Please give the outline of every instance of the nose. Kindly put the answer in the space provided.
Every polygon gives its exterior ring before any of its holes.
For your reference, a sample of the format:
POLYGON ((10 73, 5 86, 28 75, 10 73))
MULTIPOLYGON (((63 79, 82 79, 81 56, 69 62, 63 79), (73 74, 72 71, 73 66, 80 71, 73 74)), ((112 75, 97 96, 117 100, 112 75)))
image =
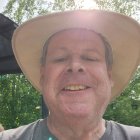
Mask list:
POLYGON ((71 73, 74 72, 72 73, 80 72, 84 72, 85 70, 84 65, 79 61, 75 60, 71 60, 68 65, 67 68, 67 72, 71 73))

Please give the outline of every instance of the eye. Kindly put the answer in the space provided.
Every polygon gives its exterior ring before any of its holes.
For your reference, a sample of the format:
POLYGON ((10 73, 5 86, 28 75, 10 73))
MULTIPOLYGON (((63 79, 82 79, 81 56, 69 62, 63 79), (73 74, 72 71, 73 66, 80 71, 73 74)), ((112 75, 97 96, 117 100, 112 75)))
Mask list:
POLYGON ((92 56, 83 56, 83 59, 89 61, 98 61, 100 60, 96 57, 92 56))
POLYGON ((67 57, 57 57, 59 58, 55 58, 54 57, 53 62, 57 63, 58 62, 63 62, 67 60, 67 57))
POLYGON ((99 59, 95 58, 86 58, 86 60, 93 61, 97 61, 99 59))

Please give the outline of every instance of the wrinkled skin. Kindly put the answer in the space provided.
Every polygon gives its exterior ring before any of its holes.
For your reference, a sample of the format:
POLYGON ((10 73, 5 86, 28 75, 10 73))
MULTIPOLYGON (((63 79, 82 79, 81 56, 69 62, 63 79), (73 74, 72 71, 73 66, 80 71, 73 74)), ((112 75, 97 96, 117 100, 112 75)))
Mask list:
MULTIPOLYGON (((66 131, 68 127, 72 130, 76 132, 80 129, 82 137, 82 130, 85 132, 92 131, 98 127, 101 121, 106 108, 110 100, 111 94, 112 79, 111 74, 111 70, 108 70, 106 65, 105 54, 105 49, 102 41, 99 36, 90 30, 71 29, 69 30, 61 31, 52 37, 49 43, 46 57, 46 61, 45 65, 41 69, 41 83, 44 100, 50 112, 49 119, 49 124, 50 129, 54 130, 54 134, 59 135, 53 128, 53 126, 62 126, 66 131), (66 87, 71 86, 75 86, 81 85, 85 88, 81 90, 66 90, 66 87)), ((60 127, 60 131, 62 130, 60 127)), ((72 132, 68 134, 72 134, 72 132)), ((67 133, 68 131, 64 132, 67 133)))

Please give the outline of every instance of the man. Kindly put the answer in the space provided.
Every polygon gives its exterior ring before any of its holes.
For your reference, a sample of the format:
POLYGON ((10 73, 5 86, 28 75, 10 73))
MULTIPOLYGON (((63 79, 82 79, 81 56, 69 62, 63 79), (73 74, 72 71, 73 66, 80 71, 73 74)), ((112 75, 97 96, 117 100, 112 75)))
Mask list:
POLYGON ((31 124, 17 128, 17 129, 8 130, 0 134, 0 140, 79 140, 140 140, 140 128, 120 124, 110 121, 106 121, 102 118, 107 106, 115 97, 119 95, 122 90, 128 83, 140 62, 140 28, 139 24, 130 18, 116 13, 94 10, 80 10, 78 11, 74 11, 52 14, 35 18, 25 23, 18 28, 14 34, 12 42, 13 44, 13 49, 17 60, 22 70, 29 80, 43 95, 44 100, 49 110, 49 115, 46 119, 37 121, 31 124))

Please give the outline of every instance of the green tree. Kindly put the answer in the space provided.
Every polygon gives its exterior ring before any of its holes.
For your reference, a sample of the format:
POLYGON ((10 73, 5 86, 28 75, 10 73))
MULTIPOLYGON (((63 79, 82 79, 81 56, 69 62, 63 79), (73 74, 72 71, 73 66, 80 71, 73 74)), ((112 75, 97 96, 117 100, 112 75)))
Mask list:
POLYGON ((41 101, 40 96, 36 90, 32 87, 22 74, 15 74, 17 75, 12 74, 10 75, 4 75, 0 77, 0 119, 2 122, 5 128, 13 128, 33 121, 41 117, 40 112, 41 101))
POLYGON ((139 120, 140 112, 140 80, 140 67, 138 67, 137 71, 127 88, 123 91, 121 96, 119 96, 116 100, 111 103, 107 110, 105 115, 104 116, 106 119, 111 120, 118 121, 118 122, 131 125, 140 126, 140 118, 139 120))

